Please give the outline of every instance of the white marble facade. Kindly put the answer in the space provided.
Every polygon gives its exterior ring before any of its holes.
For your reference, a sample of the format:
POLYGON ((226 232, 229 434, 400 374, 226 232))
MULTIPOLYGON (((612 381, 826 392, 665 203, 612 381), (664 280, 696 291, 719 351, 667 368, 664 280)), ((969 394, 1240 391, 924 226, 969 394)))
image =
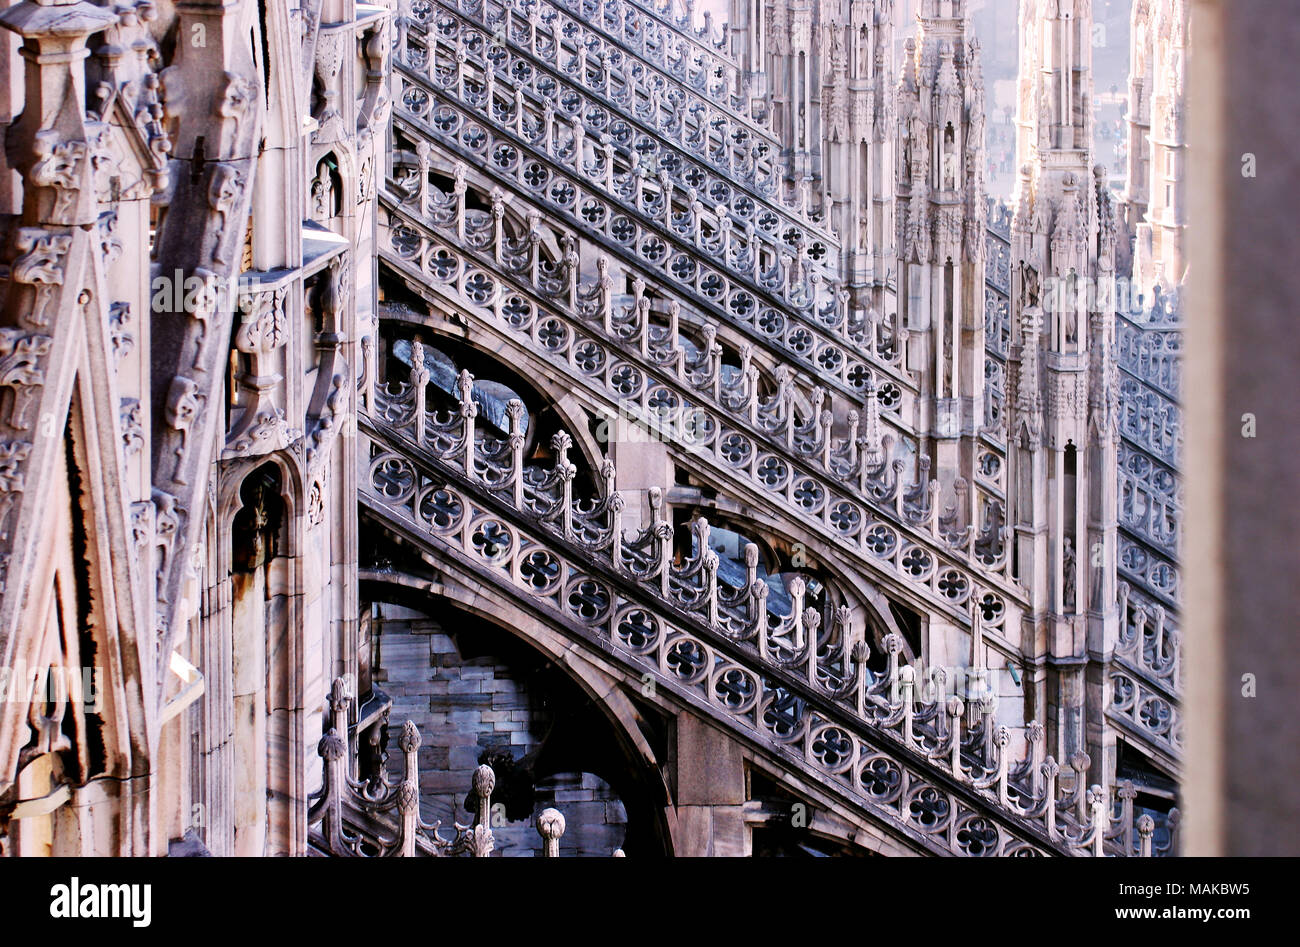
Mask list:
POLYGON ((1166 642, 1120 584, 1123 333, 1106 298, 1084 291, 1124 277, 1173 288, 1182 276, 1182 89, 1188 15, 1179 0, 1136 4, 1130 185, 1122 204, 1091 162, 1088 2, 1021 0, 1018 189, 1013 208, 993 221, 983 184, 985 101, 981 56, 964 0, 922 0, 906 23, 895 0, 731 0, 723 26, 678 0, 312 0, 306 3, 18 0, 0 14, 14 42, 0 58, 0 120, 7 125, 0 189, 0 650, 8 691, 0 706, 0 852, 16 855, 268 855, 565 851, 592 854, 646 854, 742 855, 779 848, 796 828, 819 850, 867 849, 881 854, 1160 853, 1174 850, 1179 746, 1151 728, 1144 688, 1177 709, 1166 642), (556 730, 554 708, 512 676, 529 662, 482 657, 461 638, 485 621, 565 680, 600 723, 556 730), (493 814, 512 789, 475 754, 512 751, 540 769, 529 841, 493 814), (478 824, 439 837, 420 816, 468 817, 478 824))

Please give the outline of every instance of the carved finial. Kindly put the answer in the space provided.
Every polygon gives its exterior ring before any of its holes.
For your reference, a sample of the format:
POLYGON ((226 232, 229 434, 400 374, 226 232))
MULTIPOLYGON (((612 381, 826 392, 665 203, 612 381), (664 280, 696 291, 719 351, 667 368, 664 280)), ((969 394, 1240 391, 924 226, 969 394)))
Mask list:
POLYGON ((332 683, 331 687, 330 698, 331 707, 334 712, 338 713, 345 709, 351 699, 351 695, 349 689, 346 679, 342 677, 336 677, 332 683))
POLYGON ((1026 736, 1028 741, 1031 745, 1035 745, 1043 741, 1045 734, 1045 729, 1041 724, 1036 721, 1031 721, 1026 727, 1026 736))
POLYGON ((547 808, 540 813, 537 819, 537 829, 542 838, 548 842, 557 841, 564 833, 566 825, 564 817, 556 808, 547 808))
POLYGON ((458 377, 457 387, 461 404, 465 407, 475 409, 474 413, 476 413, 477 406, 472 403, 472 392, 474 383, 474 379, 471 373, 467 369, 462 369, 458 377))
POLYGON ((495 788, 496 778, 493 770, 488 764, 481 764, 476 769, 472 777, 472 786, 474 792, 480 799, 490 797, 495 788))
POLYGON ((418 729, 412 720, 408 719, 404 724, 398 742, 399 748, 405 753, 413 752, 419 748, 421 744, 421 738, 418 729))
POLYGON ((810 606, 803 611, 803 622, 807 631, 810 636, 815 636, 821 624, 821 614, 810 606))
POLYGON ((318 754, 328 762, 333 762, 343 758, 346 752, 346 744, 333 728, 323 735, 318 744, 318 754))
POLYGON ((400 785, 398 791, 398 802, 399 812, 408 813, 415 809, 418 801, 418 796, 416 784, 413 780, 404 780, 400 785))

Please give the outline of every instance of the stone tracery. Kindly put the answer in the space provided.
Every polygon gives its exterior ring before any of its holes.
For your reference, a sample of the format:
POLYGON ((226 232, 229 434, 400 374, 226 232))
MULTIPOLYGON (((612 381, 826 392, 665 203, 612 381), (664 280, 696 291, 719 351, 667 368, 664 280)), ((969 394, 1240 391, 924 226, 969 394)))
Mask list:
MULTIPOLYGON (((72 566, 32 525, 53 496, 63 517, 102 509, 103 548, 135 550, 120 570, 93 560, 96 610, 83 623, 112 662, 120 731, 148 735, 93 769, 73 766, 55 717, 0 709, 0 837, 7 851, 78 854, 47 795, 64 790, 78 812, 122 774, 157 774, 186 789, 147 828, 116 832, 113 854, 158 854, 189 832, 216 854, 487 855, 493 850, 492 769, 474 774, 475 820, 443 835, 420 815, 420 737, 408 726, 386 764, 389 709, 365 626, 364 582, 442 583, 468 609, 534 616, 520 630, 579 663, 615 718, 639 695, 686 746, 726 745, 741 784, 751 766, 835 797, 880 850, 970 855, 1163 853, 1175 849, 1177 813, 1117 778, 1117 740, 1176 775, 1182 750, 1177 548, 1181 518, 1178 312, 1180 202, 1132 172, 1124 223, 1087 158, 1087 52, 1073 74, 1038 68, 1039 34, 1074 43, 1054 4, 1024 4, 1021 185, 1015 212, 985 201, 983 71, 962 0, 923 0, 904 63, 893 64, 893 4, 735 3, 725 29, 695 31, 693 5, 634 0, 328 0, 281 17, 233 5, 84 4, 56 31, 47 0, 22 0, 0 16, 25 42, 32 100, 10 128, 23 189, 8 203, 0 351, 0 586, 8 591, 72 566), (1120 230, 1138 224, 1134 273, 1156 303, 1148 317, 1053 303, 1053 296, 1126 266, 1120 230), (203 826, 185 822, 191 802, 211 809, 203 826), (177 727, 197 733, 193 749, 175 749, 177 727)), ((1160 132, 1180 174, 1186 14, 1141 10, 1133 122, 1160 132)), ((72 649, 6 593, 0 601, 0 655, 73 666, 72 649)), ((547 854, 588 815, 531 812, 547 854)), ((710 816, 750 840, 741 810, 717 795, 710 816)))

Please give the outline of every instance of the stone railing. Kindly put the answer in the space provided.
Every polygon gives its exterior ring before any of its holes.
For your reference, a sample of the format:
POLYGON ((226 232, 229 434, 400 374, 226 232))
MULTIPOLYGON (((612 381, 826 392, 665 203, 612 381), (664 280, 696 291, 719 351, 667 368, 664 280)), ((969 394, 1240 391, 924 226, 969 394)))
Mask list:
MULTIPOLYGON (((714 346, 689 363, 679 345, 671 311, 667 326, 655 326, 649 319, 648 300, 615 311, 598 284, 591 291, 572 290, 578 305, 567 305, 567 281, 557 278, 554 293, 530 292, 523 279, 510 286, 509 273, 531 274, 538 264, 521 249, 490 256, 479 247, 497 242, 487 214, 454 239, 439 239, 385 199, 390 218, 384 256, 399 273, 448 297, 449 304, 474 314, 485 327, 563 370, 575 390, 585 390, 599 397, 597 411, 634 419, 697 462, 704 461, 744 491, 778 505, 863 561, 924 596, 935 607, 951 612, 978 581, 1019 604, 1024 593, 1006 574, 1007 545, 996 524, 980 532, 964 522, 942 523, 932 488, 920 481, 907 488, 901 477, 901 461, 887 463, 889 445, 876 411, 868 410, 864 425, 851 424, 849 437, 836 443, 825 415, 798 423, 786 378, 771 398, 759 399, 755 368, 723 377, 714 346), (485 255, 483 262, 472 261, 457 245, 485 255), (807 466, 791 463, 788 457, 807 457, 807 466)), ((461 211, 450 205, 431 215, 454 233, 461 211)))
MULTIPOLYGON (((654 104, 654 96, 642 83, 621 81, 611 66, 596 67, 580 60, 564 64, 542 58, 513 42, 510 31, 487 32, 487 28, 461 16, 453 6, 442 5, 422 31, 415 25, 408 29, 401 59, 419 75, 435 76, 442 69, 442 88, 460 88, 467 76, 451 77, 460 60, 474 68, 469 80, 477 91, 490 83, 500 99, 528 97, 545 124, 549 108, 553 122, 565 124, 580 119, 594 143, 608 135, 631 170, 654 181, 666 177, 686 195, 697 194, 715 210, 721 206, 740 230, 753 225, 792 248, 803 239, 813 261, 830 259, 837 248, 834 237, 799 213, 803 198, 793 208, 774 198, 782 185, 774 157, 743 128, 733 128, 726 119, 715 120, 716 128, 699 127, 683 139, 677 120, 670 119, 666 127, 654 104), (717 131, 718 147, 704 140, 717 131)), ((512 112, 520 135, 527 110, 516 104, 512 112)))
POLYGON ((986 200, 988 209, 987 214, 987 222, 988 230, 1003 243, 1010 244, 1011 227, 1014 214, 1011 206, 993 197, 988 197, 986 200))
POLYGON ((1011 343, 1010 304, 1006 296, 991 286, 985 285, 985 321, 986 353, 1004 361, 1009 357, 1011 343))
POLYGON ((451 0, 438 0, 424 16, 410 19, 400 37, 398 59, 409 60, 408 45, 421 46, 434 37, 463 54, 480 30, 485 43, 495 50, 516 49, 534 67, 543 67, 550 75, 566 78, 583 92, 618 110, 625 117, 638 117, 658 133, 670 132, 677 147, 687 149, 699 159, 740 177, 767 194, 781 193, 781 181, 776 175, 776 141, 766 139, 758 128, 741 118, 734 123, 726 116, 708 116, 701 104, 692 101, 654 68, 635 61, 616 46, 607 46, 575 26, 559 37, 552 20, 527 18, 503 7, 485 10, 477 4, 458 4, 451 0), (587 36, 584 41, 573 41, 571 48, 562 41, 571 34, 587 36), (457 20, 478 29, 454 26, 457 20), (720 134, 725 127, 731 135, 720 134))
POLYGON ((1168 397, 1177 399, 1181 389, 1181 357, 1182 345, 1181 332, 1177 329, 1150 330, 1134 323, 1124 317, 1116 320, 1117 363, 1122 369, 1168 397))
POLYGON ((703 15, 705 25, 697 30, 694 23, 694 11, 697 5, 696 0, 680 0, 683 13, 675 17, 672 13, 673 0, 628 0, 624 3, 607 4, 601 0, 562 0, 568 8, 576 13, 580 5, 584 11, 601 8, 605 10, 609 28, 614 28, 628 20, 628 8, 633 7, 645 12, 667 28, 671 35, 690 41, 696 48, 700 63, 710 69, 723 68, 738 69, 739 65, 725 42, 713 39, 711 32, 712 14, 706 10, 703 15), (714 62, 719 57, 725 62, 714 62))
MULTIPOLYGON (((710 126, 715 118, 722 118, 744 130, 774 155, 780 144, 761 116, 750 115, 748 100, 734 91, 740 83, 734 67, 725 65, 723 77, 701 69, 687 69, 685 60, 665 61, 666 43, 658 42, 657 31, 614 30, 603 17, 574 16, 563 3, 545 0, 519 5, 503 0, 438 0, 442 4, 455 3, 456 10, 492 31, 505 30, 509 18, 510 35, 527 51, 545 61, 566 66, 577 57, 601 68, 619 69, 625 80, 649 84, 654 97, 683 127, 689 115, 710 126), (646 44, 647 35, 655 37, 652 43, 646 44)), ((411 22, 428 23, 433 4, 418 0, 413 4, 411 22)))
POLYGON ((1118 716, 1154 747, 1167 753, 1175 763, 1180 763, 1183 747, 1180 703, 1183 690, 1183 665, 1181 659, 1181 634, 1174 624, 1174 616, 1161 605, 1122 581, 1119 586, 1122 621, 1112 669, 1112 716, 1118 716))
POLYGON ((1177 476, 1171 469, 1131 446, 1128 441, 1121 441, 1118 459, 1118 517, 1121 525, 1156 550, 1172 558, 1177 556, 1180 530, 1183 515, 1181 489, 1177 476))
MULTIPOLYGON (((369 779, 354 779, 351 772, 356 752, 349 734, 348 709, 353 699, 343 678, 335 678, 330 692, 331 725, 319 742, 318 751, 324 762, 324 783, 320 792, 312 796, 307 819, 312 847, 321 854, 346 857, 423 856, 489 856, 494 848, 491 817, 491 797, 496 779, 491 767, 481 764, 473 775, 472 786, 476 801, 476 817, 471 825, 453 824, 450 838, 442 837, 440 823, 426 823, 421 819, 418 754, 420 735, 411 720, 405 722, 397 743, 403 755, 402 780, 391 786, 386 768, 381 763, 369 779)), ((555 809, 546 809, 537 819, 545 856, 556 856, 565 821, 555 809)))
POLYGON ((1118 571, 1130 584, 1119 584, 1123 621, 1111 673, 1112 697, 1110 716, 1138 737, 1176 773, 1180 768, 1183 746, 1181 708, 1182 686, 1181 637, 1176 626, 1181 589, 1177 561, 1183 506, 1180 472, 1182 440, 1180 407, 1182 326, 1180 299, 1176 293, 1157 293, 1140 312, 1120 313, 1116 320, 1116 361, 1121 370, 1122 434, 1118 462, 1120 545, 1118 571))
POLYGON ((1005 296, 1010 293, 1011 285, 1010 260, 1010 245, 1004 240, 994 235, 991 231, 986 232, 985 246, 986 250, 985 275, 986 282, 1005 296))
MULTIPOLYGON (((524 86, 511 77, 497 78, 493 64, 469 57, 444 71, 436 65, 426 69, 419 51, 408 49, 409 60, 398 65, 394 72, 416 83, 404 86, 402 101, 410 118, 424 119, 437 133, 448 121, 450 103, 463 106, 498 132, 486 143, 494 171, 514 172, 515 181, 532 168, 549 170, 550 188, 537 194, 554 198, 557 186, 590 191, 585 201, 574 206, 591 225, 611 224, 618 209, 633 219, 639 218, 671 243, 718 263, 755 292, 773 295, 788 306, 812 307, 812 292, 833 275, 826 265, 833 255, 821 239, 810 244, 805 233, 793 225, 782 232, 777 214, 759 209, 748 197, 736 202, 729 185, 694 168, 710 202, 707 208, 695 186, 683 187, 666 169, 657 175, 642 172, 632 128, 599 109, 599 120, 622 129, 621 142, 605 132, 589 140, 582 116, 552 109, 550 99, 524 92, 524 86), (421 88, 427 83, 446 95, 445 104, 425 105, 421 88), (612 197, 615 207, 594 199, 602 196, 612 197)), ((624 246, 639 247, 646 235, 630 232, 621 235, 624 246)), ((667 165, 681 167, 681 161, 669 160, 667 165)), ((651 261, 663 267, 665 258, 651 261)))
POLYGON ((822 282, 800 252, 782 257, 775 269, 764 270, 758 248, 725 228, 708 231, 705 210, 698 205, 679 215, 659 194, 652 205, 636 193, 643 183, 639 176, 612 171, 612 154, 607 150, 594 168, 572 169, 581 147, 569 139, 558 156, 546 156, 512 133, 488 127, 445 94, 406 77, 407 86, 395 116, 395 130, 418 144, 425 141, 473 166, 538 207, 538 213, 565 221, 579 232, 598 236, 609 252, 656 279, 691 306, 729 324, 853 400, 860 400, 861 367, 868 363, 882 367, 910 389, 915 385, 902 367, 903 334, 896 324, 887 330, 871 314, 854 322, 848 294, 822 282), (726 271, 710 264, 715 259, 729 261, 726 271), (739 275, 753 266, 753 275, 739 275))
POLYGON ((1171 558, 1159 555, 1148 543, 1139 542, 1122 532, 1119 538, 1119 551, 1117 569, 1121 577, 1126 579, 1169 608, 1176 608, 1181 594, 1180 571, 1175 561, 1171 558))
MULTIPOLYGON (((714 310, 725 324, 752 338, 751 348, 766 349, 779 364, 794 354, 792 369, 801 368, 861 402, 871 371, 866 362, 848 356, 832 342, 814 336, 809 329, 772 308, 758 310, 753 294, 738 289, 727 298, 727 307, 714 310)), ((484 195, 495 211, 509 206, 516 217, 525 216, 529 226, 528 238, 516 248, 508 246, 505 221, 498 221, 496 230, 483 234, 491 243, 483 249, 494 253, 494 264, 504 264, 536 283, 533 270, 545 270, 557 277, 538 287, 550 298, 567 291, 572 296, 591 287, 578 270, 561 274, 542 256, 541 211, 528 207, 520 215, 518 200, 508 200, 503 190, 484 195), (515 262, 520 253, 526 254, 519 262, 526 264, 521 271, 515 262), (503 235, 499 248, 497 230, 503 235)), ((394 160, 400 185, 407 193, 400 206, 421 227, 431 225, 449 235, 454 234, 457 245, 464 246, 464 226, 459 218, 449 219, 465 201, 457 189, 450 197, 424 181, 432 164, 433 151, 415 129, 408 137, 414 139, 415 155, 399 153, 394 160)), ((877 323, 868 322, 866 344, 870 364, 883 374, 878 400, 885 413, 896 413, 900 398, 886 395, 912 385, 898 369, 899 351, 877 323)), ((572 235, 559 228, 554 220, 547 219, 547 231, 557 233, 560 244, 572 241, 575 254, 578 245, 575 236, 591 229, 579 220, 572 235)), ((647 287, 646 299, 662 295, 666 289, 680 295, 680 285, 666 280, 660 288, 647 287)), ((469 167, 460 161, 452 171, 456 178, 455 189, 469 188, 465 178, 469 167)), ((913 435, 891 419, 900 440, 913 435)), ((607 268, 596 279, 597 286, 613 280, 607 268)), ((398 122, 399 144, 404 125, 398 122)))
POLYGON ((1181 410, 1178 404, 1165 395, 1135 377, 1127 375, 1120 380, 1121 435, 1135 445, 1175 468, 1181 465, 1183 435, 1181 424, 1181 410))
MULTIPOLYGON (((994 225, 994 218, 1004 206, 989 199, 990 221, 985 240, 985 348, 984 369, 985 425, 981 433, 989 443, 981 455, 977 468, 977 478, 983 483, 995 485, 1000 494, 1004 490, 1007 363, 1010 353, 1012 335, 1010 319, 1010 266, 1009 229, 1001 234, 994 225)), ((997 218, 1009 228, 1009 215, 997 218)))
MULTIPOLYGON (((1069 761, 1075 775, 1068 792, 1058 791, 1059 766, 1044 754, 1042 727, 1027 727, 1028 757, 1014 764, 1009 755, 1011 732, 994 721, 995 701, 987 694, 970 711, 960 697, 923 701, 914 668, 897 663, 902 641, 888 637, 889 671, 877 678, 867 670, 868 644, 845 607, 827 623, 797 598, 789 616, 769 616, 765 583, 756 580, 757 547, 746 549, 747 587, 732 589, 718 583, 718 555, 708 548, 708 522, 694 523, 692 555, 674 558, 674 529, 663 516, 658 491, 651 492, 651 520, 631 539, 618 528, 621 504, 611 463, 601 469, 607 490, 595 499, 575 499, 567 435, 556 435, 554 469, 529 473, 523 462, 519 406, 509 411, 511 429, 506 439, 479 438, 468 372, 459 378, 459 411, 428 412, 418 354, 413 356, 416 383, 376 392, 372 420, 363 420, 362 504, 420 544, 435 546, 448 568, 458 563, 510 596, 523 596, 552 622, 640 671, 649 671, 676 695, 722 718, 782 760, 822 781, 928 850, 960 855, 1152 853, 1152 820, 1113 828, 1109 792, 1085 785, 1090 762, 1084 753, 1069 761)), ((975 637, 999 618, 995 595, 988 593, 968 597, 975 637)))
MULTIPOLYGON (((633 8, 642 5, 618 0, 554 0, 554 8, 565 10, 579 21, 590 24, 603 31, 608 38, 636 52, 658 70, 690 88, 707 93, 725 105, 730 112, 752 124, 766 136, 775 136, 765 116, 751 114, 743 97, 743 77, 739 66, 727 50, 701 41, 691 25, 680 21, 675 24, 667 17, 656 16, 654 20, 638 15, 633 8)), ((484 0, 504 6, 507 0, 484 0)))
POLYGON ((803 241, 793 248, 754 227, 736 233, 726 208, 707 208, 697 199, 678 212, 671 181, 651 181, 634 172, 618 170, 617 150, 611 140, 596 146, 587 141, 581 122, 547 124, 545 114, 530 119, 512 114, 517 106, 529 112, 529 100, 499 102, 491 121, 486 119, 488 90, 457 89, 462 99, 435 86, 400 63, 393 69, 402 79, 396 126, 473 164, 554 215, 603 240, 613 252, 665 280, 702 310, 716 310, 722 319, 754 318, 775 324, 794 323, 804 360, 822 359, 833 379, 849 354, 866 359, 880 358, 863 339, 866 326, 853 320, 848 293, 822 277, 823 265, 812 259, 803 241))
POLYGON ((1181 634, 1174 624, 1173 617, 1162 605, 1122 581, 1119 585, 1119 600, 1121 613, 1125 616, 1116 650, 1117 654, 1129 661, 1133 668, 1175 697, 1181 697, 1183 686, 1183 669, 1181 659, 1181 634))
POLYGON ((1005 423, 1005 414, 1007 371, 1005 362, 986 352, 984 363, 985 424, 982 433, 986 432, 996 436, 999 440, 1003 439, 1002 430, 1005 423))

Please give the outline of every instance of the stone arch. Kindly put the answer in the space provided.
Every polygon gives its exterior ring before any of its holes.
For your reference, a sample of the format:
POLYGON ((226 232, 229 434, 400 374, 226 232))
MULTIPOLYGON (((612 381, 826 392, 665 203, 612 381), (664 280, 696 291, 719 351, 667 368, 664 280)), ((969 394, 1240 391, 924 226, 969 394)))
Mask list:
POLYGON ((200 655, 208 684, 199 706, 213 745, 201 745, 203 796, 208 809, 207 842, 214 854, 298 854, 306 849, 305 784, 311 777, 312 761, 304 742, 304 710, 319 695, 307 694, 307 641, 302 632, 305 616, 303 596, 308 579, 304 568, 307 474, 294 447, 263 455, 222 462, 209 516, 214 538, 210 598, 220 604, 202 628, 200 655), (273 545, 262 549, 260 561, 249 558, 250 525, 258 498, 250 485, 262 484, 261 499, 277 509, 273 545), (261 812, 260 829, 255 821, 240 825, 239 814, 245 807, 231 793, 241 782, 248 787, 245 803, 261 812), (240 714, 241 704, 271 708, 266 714, 240 714), (224 735, 223 720, 235 722, 235 740, 226 741, 224 735), (238 721, 248 719, 251 729, 238 730, 238 721))
POLYGON ((741 510, 689 506, 677 508, 686 514, 675 519, 687 526, 702 514, 711 526, 735 532, 760 548, 760 562, 775 574, 801 573, 815 576, 828 586, 827 611, 840 604, 848 605, 858 630, 864 633, 871 652, 870 665, 878 667, 884 651, 883 640, 886 635, 897 634, 902 644, 900 661, 913 663, 920 655, 913 638, 899 621, 889 597, 874 583, 808 544, 781 531, 774 523, 758 521, 745 515, 741 510))
POLYGON ((362 602, 392 602, 432 615, 440 599, 454 611, 473 617, 541 658, 584 696, 607 724, 627 765, 630 780, 645 790, 644 798, 636 800, 636 816, 646 824, 635 826, 629 820, 628 841, 633 854, 671 854, 672 839, 666 814, 672 805, 671 791, 661 772, 667 761, 664 747, 655 746, 647 732, 646 714, 619 685, 618 675, 598 657, 587 658, 569 639, 512 602, 481 587, 469 588, 454 580, 431 582, 406 572, 365 570, 359 572, 362 602))
MULTIPOLYGON (((244 503, 240 496, 240 489, 248 475, 261 466, 272 464, 278 468, 280 479, 280 499, 284 504, 289 522, 294 521, 306 505, 307 473, 299 455, 292 447, 260 455, 222 462, 213 509, 219 534, 229 530, 234 518, 243 507, 244 503)), ((287 557, 297 558, 301 553, 301 538, 294 529, 288 529, 285 537, 287 557)), ((218 569, 228 571, 231 565, 228 558, 218 562, 218 569)))
MULTIPOLYGON (((593 475, 594 482, 606 455, 592 431, 587 414, 568 391, 544 375, 534 374, 525 378, 521 376, 520 381, 532 389, 541 401, 554 412, 561 426, 572 435, 575 449, 593 475)), ((418 327, 436 337, 447 339, 472 350, 484 359, 497 363, 505 371, 518 376, 519 372, 502 363, 501 354, 486 347, 475 338, 468 338, 453 325, 436 320, 426 313, 394 307, 382 316, 381 322, 397 323, 418 327)), ((376 347, 376 361, 381 361, 383 356, 382 343, 376 347)), ((393 277, 401 279, 413 292, 418 293, 400 274, 393 273, 393 277)), ((600 483, 592 483, 599 489, 600 483)))
POLYGON ((340 215, 345 205, 345 177, 343 173, 343 166, 337 151, 330 149, 316 159, 314 166, 314 171, 310 181, 310 192, 308 200, 308 211, 312 218, 324 224, 340 215))

